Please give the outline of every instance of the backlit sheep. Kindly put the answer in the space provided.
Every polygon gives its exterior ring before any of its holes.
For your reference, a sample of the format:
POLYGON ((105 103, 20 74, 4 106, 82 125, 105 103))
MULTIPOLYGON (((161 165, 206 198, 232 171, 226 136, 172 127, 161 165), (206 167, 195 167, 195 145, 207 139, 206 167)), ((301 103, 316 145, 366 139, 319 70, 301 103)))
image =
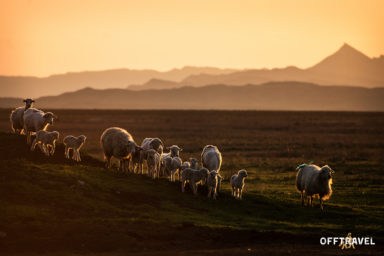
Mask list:
POLYGON ((327 165, 320 168, 319 166, 310 164, 302 164, 295 169, 298 170, 296 177, 296 186, 298 190, 301 194, 301 202, 304 207, 304 202, 306 196, 307 199, 307 206, 312 205, 313 201, 313 197, 316 195, 319 197, 320 207, 323 211, 323 201, 329 199, 332 194, 332 190, 331 186, 332 182, 332 174, 335 172, 327 165))
POLYGON ((69 135, 64 138, 63 143, 65 146, 65 156, 68 160, 70 157, 69 152, 72 148, 73 155, 72 153, 72 159, 78 162, 80 162, 81 161, 80 152, 81 147, 84 145, 86 138, 86 136, 85 135, 81 135, 77 137, 70 135, 69 135))
POLYGON ((10 116, 11 128, 12 132, 17 134, 21 134, 23 133, 24 123, 24 111, 28 109, 32 106, 35 101, 29 98, 28 99, 24 99, 23 101, 25 104, 25 106, 23 107, 19 107, 12 111, 10 116))
POLYGON ((219 174, 215 171, 211 171, 208 176, 207 180, 207 184, 209 192, 208 194, 208 198, 211 198, 216 199, 218 183, 219 183, 218 176, 219 174))
POLYGON ((189 161, 190 159, 189 163, 190 161, 190 168, 197 170, 198 170, 200 169, 199 162, 196 158, 190 158, 189 161))
POLYGON ((185 190, 185 187, 187 180, 192 190, 195 195, 197 194, 197 185, 208 178, 209 172, 209 170, 205 168, 203 168, 199 170, 195 170, 190 168, 186 168, 182 173, 181 185, 181 189, 184 194, 185 190))
POLYGON ((178 173, 178 178, 180 181, 181 177, 181 168, 182 162, 181 158, 177 157, 169 157, 169 156, 165 158, 165 169, 167 174, 168 172, 171 183, 172 182, 175 182, 175 174, 178 173))
POLYGON ((245 183, 245 178, 248 176, 246 170, 243 169, 239 171, 237 175, 234 175, 232 176, 230 181, 232 189, 232 196, 233 196, 237 199, 242 199, 242 193, 245 183))
POLYGON ((142 150, 143 149, 140 154, 139 165, 139 171, 142 175, 143 171, 143 164, 146 159, 147 161, 147 151, 151 149, 153 149, 159 153, 160 154, 162 154, 164 145, 160 138, 145 138, 142 143, 141 146, 142 150))
POLYGON ((204 148, 201 155, 201 160, 203 167, 207 168, 210 171, 215 171, 219 173, 222 162, 222 156, 220 152, 216 146, 210 145, 208 145, 204 147, 204 148))
POLYGON ((27 143, 30 144, 31 142, 31 136, 33 132, 36 132, 40 130, 46 130, 49 125, 53 125, 53 122, 55 118, 57 118, 54 114, 50 112, 44 113, 43 111, 33 108, 28 108, 24 113, 24 132, 26 133, 27 137, 27 143))
POLYGON ((159 178, 160 166, 160 155, 157 151, 153 149, 149 149, 148 151, 147 149, 147 159, 148 171, 148 175, 154 179, 157 177, 159 178))
POLYGON ((131 158, 131 154, 140 148, 134 141, 132 136, 124 129, 117 127, 112 127, 105 130, 102 134, 100 138, 101 147, 102 147, 104 155, 106 169, 111 167, 111 158, 113 157, 119 160, 119 170, 124 171, 129 171, 129 159, 131 158))
POLYGON ((182 150, 183 149, 176 145, 171 145, 173 146, 168 147, 169 151, 170 152, 161 154, 161 164, 160 171, 161 175, 169 175, 169 167, 167 170, 166 163, 166 159, 169 157, 173 158, 174 157, 179 157, 179 155, 182 150))
POLYGON ((32 152, 35 148, 37 144, 40 144, 40 147, 43 152, 44 153, 48 156, 53 155, 55 151, 55 144, 59 137, 59 132, 55 131, 51 132, 41 130, 37 132, 36 131, 36 136, 31 146, 31 150, 32 152))

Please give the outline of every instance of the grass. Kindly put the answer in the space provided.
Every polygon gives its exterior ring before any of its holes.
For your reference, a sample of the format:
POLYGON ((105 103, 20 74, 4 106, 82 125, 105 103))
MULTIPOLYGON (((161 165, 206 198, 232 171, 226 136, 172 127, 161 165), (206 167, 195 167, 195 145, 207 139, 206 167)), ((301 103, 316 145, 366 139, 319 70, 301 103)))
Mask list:
MULTIPOLYGON (((138 112, 144 116, 138 137, 151 132, 154 122, 162 126, 166 120, 177 128, 172 134, 166 129, 160 128, 159 136, 166 139, 167 145, 183 141, 182 158, 191 156, 197 157, 203 141, 210 140, 222 150, 224 159, 222 173, 225 178, 219 200, 215 201, 207 199, 205 188, 200 188, 200 195, 196 197, 189 191, 181 193, 179 183, 171 183, 164 179, 154 181, 144 176, 105 170, 98 156, 95 140, 97 134, 106 121, 93 125, 95 131, 87 133, 88 138, 81 164, 75 164, 64 158, 63 146, 59 143, 55 156, 48 159, 38 151, 30 152, 25 143, 25 137, 0 132, 0 231, 7 235, 0 239, 0 248, 7 254, 55 254, 59 255, 111 253, 115 255, 140 252, 173 254, 201 250, 201 254, 225 254, 231 252, 241 255, 250 253, 241 248, 257 248, 257 255, 270 255, 290 252, 294 254, 325 254, 333 255, 340 251, 337 247, 324 248, 319 245, 319 237, 324 236, 344 236, 349 232, 357 236, 371 236, 377 241, 383 241, 384 208, 382 204, 384 197, 384 185, 382 157, 383 133, 381 127, 383 114, 347 113, 343 119, 341 113, 331 113, 313 120, 308 113, 271 113, 272 118, 264 113, 265 122, 261 125, 255 121, 260 119, 260 113, 246 112, 215 112, 217 123, 208 123, 213 125, 200 136, 198 126, 193 125, 187 129, 181 129, 181 121, 196 120, 202 115, 197 112, 176 112, 177 122, 167 118, 172 114, 160 112, 156 119, 151 112, 138 112), (333 182, 333 196, 325 204, 325 210, 321 213, 316 200, 314 208, 303 208, 294 185, 296 165, 313 159, 319 165, 328 163, 336 172, 333 182), (231 198, 228 178, 241 166, 246 168, 249 173, 242 202, 231 198), (316 124, 311 128, 289 128, 294 121, 305 120, 316 124), (350 124, 358 124, 359 129, 350 128, 350 124), (233 136, 229 136, 235 130, 243 131, 233 136), (320 123, 327 128, 314 129, 320 123), (250 129, 245 126, 247 122, 252 124, 250 129), (287 119, 278 121, 285 114, 287 119), (246 136, 251 136, 255 141, 249 140, 246 136)), ((77 135, 78 119, 83 115, 81 111, 72 123, 73 129, 58 122, 56 129, 77 135)), ((375 255, 380 249, 379 245, 373 248, 359 247, 359 254, 375 255)), ((64 120, 74 113, 63 112, 58 115, 64 120)), ((87 116, 92 120, 95 112, 89 111, 87 116)), ((140 129, 131 123, 135 132, 140 129)), ((136 118, 136 112, 127 112, 136 118)), ((123 110, 120 115, 128 115, 123 110)))

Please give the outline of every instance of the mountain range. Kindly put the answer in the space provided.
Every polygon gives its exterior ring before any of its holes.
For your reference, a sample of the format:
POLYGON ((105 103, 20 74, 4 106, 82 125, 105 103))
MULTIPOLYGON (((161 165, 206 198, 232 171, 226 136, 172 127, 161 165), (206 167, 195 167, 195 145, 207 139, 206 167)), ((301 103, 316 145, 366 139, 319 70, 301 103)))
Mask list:
MULTIPOLYGON (((143 90, 138 91, 122 89, 106 89, 102 90, 86 88, 73 92, 66 93, 56 96, 43 97, 36 99, 36 107, 44 109, 149 109, 184 109, 257 110, 317 110, 326 111, 330 110, 353 111, 384 111, 384 88, 368 88, 345 86, 320 86, 315 84, 299 82, 271 82, 259 85, 232 86, 222 85, 213 85, 201 87, 191 87, 187 86, 173 89, 143 90)), ((7 108, 22 105, 22 98, 6 99, 2 98, 0 102, 0 107, 7 108)))
POLYGON ((251 84, 259 84, 280 81, 291 81, 329 85, 354 86, 371 88, 384 86, 384 55, 374 59, 369 57, 345 43, 341 48, 315 65, 306 69, 302 69, 292 66, 284 68, 266 69, 249 69, 245 70, 233 69, 222 69, 210 67, 186 67, 163 72, 152 70, 139 70, 121 69, 101 71, 92 71, 63 74, 40 78, 36 77, 22 77, 0 76, 0 84, 1 88, 0 97, 37 97, 55 95, 88 87, 96 89, 126 88, 130 90, 156 90, 177 88, 189 86, 200 87, 208 85, 219 85, 241 86, 251 84))

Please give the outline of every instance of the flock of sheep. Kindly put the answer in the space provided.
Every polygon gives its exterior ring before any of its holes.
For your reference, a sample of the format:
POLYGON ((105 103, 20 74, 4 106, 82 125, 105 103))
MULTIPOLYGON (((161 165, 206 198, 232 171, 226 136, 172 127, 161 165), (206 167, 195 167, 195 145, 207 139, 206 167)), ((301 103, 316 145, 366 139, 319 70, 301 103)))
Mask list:
MULTIPOLYGON (((212 145, 206 145, 201 154, 201 168, 197 159, 193 158, 183 162, 180 156, 181 148, 175 144, 166 148, 169 152, 163 153, 164 145, 160 138, 145 138, 140 146, 136 144, 131 134, 122 128, 116 127, 110 127, 101 134, 100 141, 104 156, 106 168, 111 168, 111 157, 116 158, 119 162, 119 170, 143 175, 143 164, 147 164, 147 175, 155 179, 166 175, 171 182, 175 182, 176 173, 181 184, 181 189, 184 193, 186 183, 188 182, 194 194, 197 195, 197 185, 205 183, 208 188, 208 197, 215 200, 223 179, 219 174, 222 161, 222 156, 218 148, 212 145)), ((55 153, 55 144, 59 137, 59 132, 55 131, 51 132, 47 131, 47 127, 52 124, 56 116, 50 112, 45 112, 31 107, 35 101, 31 99, 24 99, 25 106, 17 108, 11 112, 10 118, 12 132, 19 134, 26 134, 28 143, 33 151, 38 144, 43 153, 49 156, 55 153), (35 139, 31 143, 31 136, 35 132, 35 139)), ((331 187, 333 170, 327 165, 321 167, 311 164, 303 164, 297 167, 296 186, 301 195, 302 206, 307 197, 307 206, 312 205, 314 196, 319 196, 320 208, 323 209, 323 201, 329 199, 332 193, 331 187)), ((62 139, 65 146, 65 157, 70 158, 69 150, 73 149, 72 160, 81 161, 79 149, 85 144, 86 136, 82 135, 77 137, 70 135, 62 139)), ((247 171, 243 169, 231 177, 230 182, 232 189, 232 196, 237 199, 242 199, 242 193, 247 175, 247 171)))

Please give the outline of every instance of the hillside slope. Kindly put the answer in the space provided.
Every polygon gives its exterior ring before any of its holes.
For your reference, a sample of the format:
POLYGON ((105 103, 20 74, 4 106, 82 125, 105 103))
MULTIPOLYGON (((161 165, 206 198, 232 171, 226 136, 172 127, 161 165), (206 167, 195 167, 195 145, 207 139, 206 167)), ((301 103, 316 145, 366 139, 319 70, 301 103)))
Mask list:
MULTIPOLYGON (((297 255, 308 251, 313 255, 334 255, 334 248, 325 249, 319 246, 318 239, 321 235, 344 234, 346 230, 360 234, 376 234, 375 240, 384 236, 379 224, 383 217, 376 214, 335 205, 327 205, 327 212, 323 213, 317 209, 306 209, 289 200, 271 198, 255 193, 246 194, 243 201, 237 201, 230 198, 227 185, 217 201, 212 201, 206 198, 206 194, 195 197, 189 192, 181 194, 179 183, 173 185, 164 179, 154 181, 146 177, 132 174, 124 174, 102 168, 102 163, 85 155, 82 164, 74 164, 63 157, 63 146, 59 143, 55 156, 48 159, 39 152, 30 152, 25 143, 25 137, 0 132, 0 166, 0 204, 2 208, 0 212, 0 247, 3 253, 17 253, 24 255, 47 253, 64 255, 72 253, 90 254, 106 252, 111 253, 121 253, 147 251, 147 255, 171 255, 181 251, 185 255, 202 254, 241 255, 249 253, 247 248, 251 248, 259 255, 268 255, 290 251, 297 255)), ((379 248, 361 248, 360 250, 371 252, 379 248)))

